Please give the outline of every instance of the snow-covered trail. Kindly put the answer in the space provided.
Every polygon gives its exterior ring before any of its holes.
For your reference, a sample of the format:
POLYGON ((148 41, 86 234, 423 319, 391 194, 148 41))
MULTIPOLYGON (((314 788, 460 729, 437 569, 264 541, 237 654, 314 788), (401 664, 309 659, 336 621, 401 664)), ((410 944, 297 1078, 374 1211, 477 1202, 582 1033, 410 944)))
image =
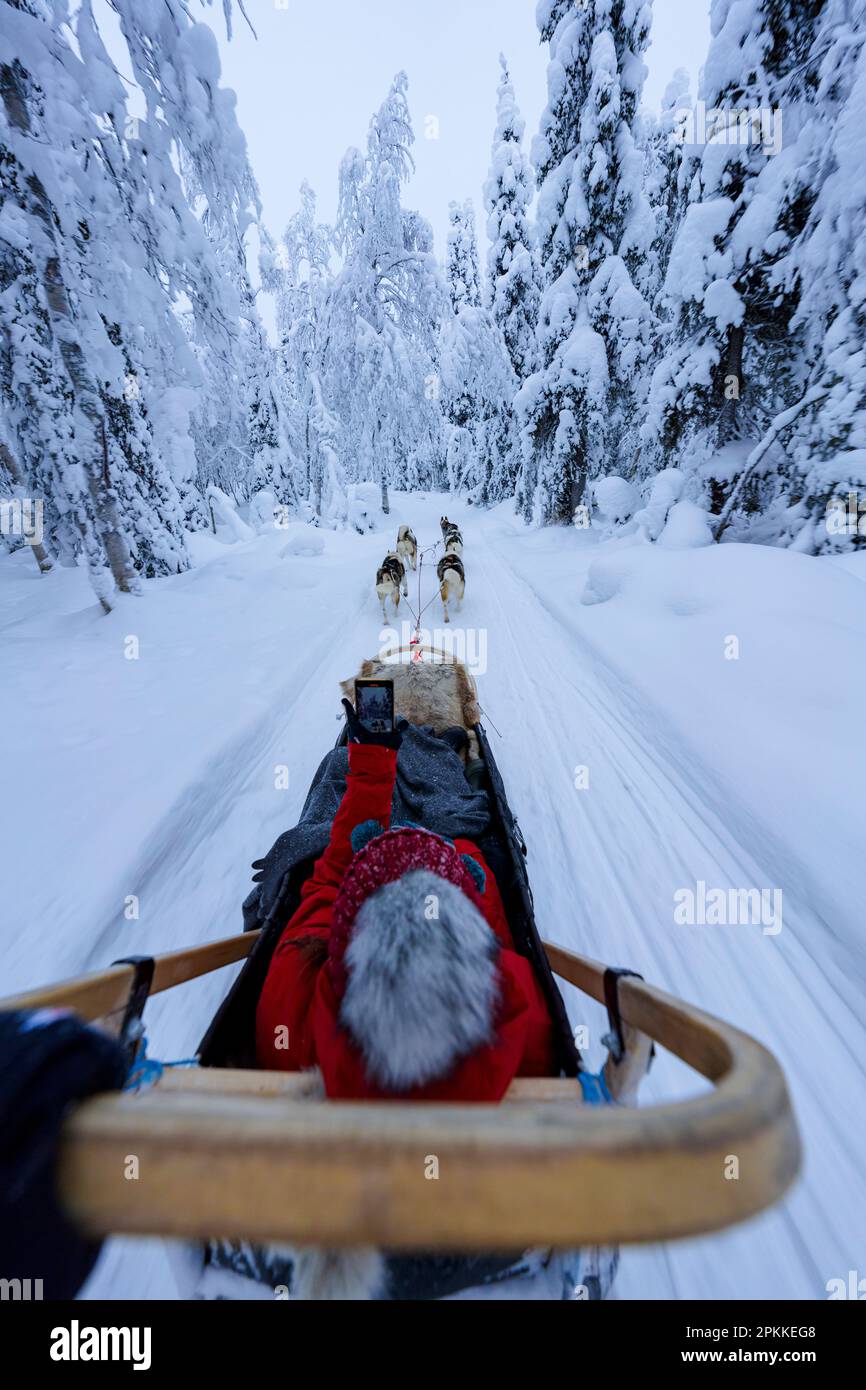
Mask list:
MULTIPOLYGON (((265 852, 281 832, 296 822, 317 766, 340 732, 339 681, 353 674, 357 635, 369 628, 364 650, 376 651, 381 624, 370 601, 370 575, 381 558, 382 536, 358 538, 360 554, 339 561, 340 603, 301 588, 291 602, 300 611, 283 613, 293 628, 291 636, 275 623, 272 642, 283 655, 281 680, 267 692, 263 712, 231 732, 161 817, 122 876, 125 889, 148 906, 135 940, 137 952, 155 953, 241 931, 241 903, 251 886, 251 861, 265 852)), ((182 1056, 193 1051, 238 968, 234 965, 187 985, 182 1010, 170 996, 156 997, 148 1009, 149 1028, 161 1055, 182 1056)), ((117 891, 103 920, 81 969, 101 968, 117 944, 117 891)))
MULTIPOLYGON (((467 545, 467 611, 486 626, 489 670, 479 681, 482 703, 505 736, 494 748, 530 848, 529 864, 542 934, 614 964, 628 965, 666 989, 725 1017, 760 1038, 777 1053, 788 1075, 805 1141, 806 1174, 785 1206, 738 1231, 666 1248, 626 1252, 617 1290, 622 1297, 818 1298, 828 1279, 846 1271, 863 1248, 866 1174, 849 1122, 851 1097, 864 1097, 866 1045, 862 1003, 858 1015, 840 995, 843 973, 825 954, 821 926, 807 905, 786 893, 784 929, 778 937, 761 934, 759 927, 686 927, 673 924, 673 891, 698 881, 725 888, 785 882, 754 826, 729 806, 708 800, 714 778, 695 747, 679 746, 661 711, 640 695, 640 671, 611 671, 582 631, 581 609, 549 589, 526 554, 493 526, 479 525, 467 545), (578 764, 589 769, 589 788, 574 786, 578 764)), ((644 1091, 645 1099, 682 1094, 696 1079, 672 1058, 661 1054, 644 1091)), ((599 1020, 581 1004, 571 1010, 574 1023, 599 1020)))
MULTIPOLYGON (((703 649, 713 594, 701 557, 685 557, 672 582, 674 618, 644 614, 632 596, 592 607, 579 602, 593 558, 620 554, 569 532, 528 533, 502 508, 489 513, 435 495, 396 498, 387 532, 326 534, 321 556, 282 556, 284 538, 274 532, 242 545, 208 543, 199 568, 148 590, 148 599, 104 620, 73 574, 42 582, 23 567, 7 588, 5 647, 14 681, 6 689, 23 733, 10 752, 16 785, 35 788, 2 833, 18 867, 9 885, 17 918, 40 927, 4 941, 4 970, 13 989, 103 965, 120 955, 163 951, 236 932, 254 858, 297 819, 315 768, 338 734, 339 682, 382 645, 382 619, 373 591, 374 572, 401 520, 411 522, 423 547, 437 541, 442 510, 464 526, 467 597, 449 632, 484 659, 476 679, 511 803, 524 829, 541 934, 622 966, 748 1030, 774 1051, 786 1070, 805 1144, 805 1175, 784 1205, 737 1231, 675 1245, 625 1251, 616 1290, 621 1297, 822 1298, 827 1280, 861 1267, 866 1240, 866 1181, 860 1116, 866 1093, 862 950, 843 909, 856 871, 857 828, 817 836, 807 813, 780 818, 789 727, 809 733, 812 705, 826 728, 825 671, 781 707, 759 662, 736 674, 703 649), (755 926, 687 927, 673 922, 674 892, 702 880, 712 887, 783 887, 784 929, 775 937, 755 926), (750 779, 719 720, 718 684, 747 676, 755 684, 722 690, 741 719, 755 719, 764 760, 750 779), (65 702, 56 709, 43 677, 48 652, 65 702), (141 636, 141 662, 125 662, 121 646, 131 628, 141 636), (714 715, 685 719, 698 691, 714 715), (669 632, 687 648, 688 667, 674 664, 669 632), (121 907, 129 894, 140 901, 140 917, 127 923, 121 907), (651 670, 646 628, 664 657, 651 670), (776 742, 767 710, 787 717, 776 742), (696 598, 684 588, 695 574, 703 586, 696 598), (589 787, 575 785, 578 767, 588 769, 589 787)), ((189 1056, 237 969, 232 967, 152 1001, 147 1017, 154 1056, 189 1056)), ((86 1292, 89 1297, 172 1297, 176 1253, 165 1242, 111 1241, 86 1292)), ((845 640, 834 636, 832 680, 847 681, 840 654, 852 648, 851 609, 859 611, 860 579, 816 568, 804 572, 804 585, 825 584, 814 614, 796 604, 795 644, 824 629, 828 593, 845 640)), ((784 566, 783 586, 811 562, 756 548, 741 557, 721 546, 705 558, 726 595, 736 565, 784 566)), ((662 1052, 642 1093, 644 1100, 675 1097, 704 1084, 662 1052)), ((598 1006, 567 990, 573 1023, 589 1025, 593 1062, 605 1022, 598 1006)), ((813 771, 809 802, 826 818, 838 783, 833 761, 813 771)), ((430 558, 421 572, 423 626, 445 632, 430 558)), ((787 692, 793 668, 778 639, 774 657, 787 692)), ((649 546, 644 555, 669 578, 668 560, 649 546)), ((725 610, 720 632, 740 630, 725 610)), ((410 576, 410 609, 418 607, 416 579, 410 576)))

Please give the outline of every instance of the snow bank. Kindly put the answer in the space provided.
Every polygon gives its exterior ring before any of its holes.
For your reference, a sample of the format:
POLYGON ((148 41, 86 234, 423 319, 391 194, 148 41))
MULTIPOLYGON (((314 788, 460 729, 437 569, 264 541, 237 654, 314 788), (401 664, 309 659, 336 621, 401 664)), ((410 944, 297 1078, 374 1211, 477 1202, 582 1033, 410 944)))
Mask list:
POLYGON ((286 529, 281 533, 289 537, 280 552, 281 558, 304 555, 309 556, 317 556, 323 554, 325 547, 324 534, 317 528, 300 524, 286 529))
POLYGON ((597 509, 609 524, 622 524, 631 518, 639 503, 639 496, 633 485, 623 478, 614 475, 597 479, 592 486, 593 498, 597 509))
POLYGON ((249 507, 248 518, 252 527, 259 533, 274 526, 276 507, 276 501, 273 492, 266 490, 261 490, 252 497, 249 507))
POLYGON ((648 539, 657 540, 664 528, 670 510, 681 496, 685 483, 685 476, 679 469, 669 468, 656 475, 653 480, 648 501, 644 508, 635 513, 634 520, 641 527, 648 539))
POLYGON ((675 503, 669 510, 664 528, 658 539, 658 545, 674 549, 687 549, 713 544, 714 539, 710 524, 710 515, 707 511, 691 501, 683 500, 675 503))
POLYGON ((247 541, 253 538, 255 534, 253 528, 245 523, 238 514, 235 503, 220 489, 215 486, 210 486, 207 491, 208 504, 215 522, 228 530, 235 541, 247 541))
MULTIPOLYGON (((700 510, 682 501, 671 510, 672 536, 684 531, 687 547, 642 544, 631 538, 601 544, 590 555, 560 541, 561 555, 546 558, 545 583, 556 617, 581 645, 584 662, 591 651, 617 687, 637 687, 642 721, 652 724, 651 740, 679 768, 699 759, 707 797, 725 810, 726 823, 739 826, 745 843, 814 914, 816 931, 833 924, 822 948, 832 957, 843 943, 861 953, 863 816, 852 814, 852 788, 866 786, 866 743, 856 736, 866 704, 866 606, 863 602, 866 555, 819 559, 776 548, 736 543, 693 547, 702 530, 700 510)), ((532 549, 515 561, 531 572, 532 549)))
POLYGON ((361 534, 376 529, 381 512, 381 489, 378 484, 371 482, 351 484, 348 490, 348 523, 361 534))

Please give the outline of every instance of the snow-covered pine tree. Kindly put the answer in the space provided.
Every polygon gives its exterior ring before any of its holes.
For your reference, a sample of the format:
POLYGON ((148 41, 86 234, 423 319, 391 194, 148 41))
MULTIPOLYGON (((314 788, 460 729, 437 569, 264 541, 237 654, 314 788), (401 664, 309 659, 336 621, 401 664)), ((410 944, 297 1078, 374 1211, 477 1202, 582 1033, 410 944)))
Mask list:
POLYGON ((290 218, 278 250, 270 255, 263 283, 276 293, 278 353, 286 412, 286 433, 289 450, 296 462, 299 494, 314 515, 326 520, 336 520, 345 514, 345 479, 341 420, 326 406, 322 385, 323 324, 331 283, 330 265, 334 231, 317 220, 315 193, 306 181, 301 185, 299 210, 290 218))
POLYGON ((212 483, 241 501, 247 499, 256 485, 259 466, 250 449, 251 398, 255 393, 255 378, 265 367, 251 360, 261 336, 246 267, 245 236, 259 215, 258 192, 249 168, 245 141, 237 123, 234 94, 220 87, 221 66, 215 36, 206 25, 193 23, 187 0, 166 0, 161 6, 141 6, 133 0, 111 0, 146 104, 146 118, 134 126, 135 171, 142 195, 170 207, 180 234, 171 278, 189 302, 188 333, 200 371, 189 379, 199 392, 194 428, 199 488, 203 495, 212 483), (208 242, 201 246, 202 229, 208 242))
POLYGON ((191 397, 204 381, 175 309, 182 297, 190 302, 197 347, 230 363, 239 310, 233 287, 209 252, 178 172, 190 168, 211 212, 235 206, 247 163, 230 93, 221 92, 215 41, 207 27, 193 23, 187 4, 172 0, 157 8, 113 0, 135 76, 145 95, 147 114, 141 121, 129 118, 124 85, 106 52, 90 0, 82 0, 75 16, 75 49, 69 42, 65 0, 2 0, 3 226, 18 232, 4 241, 4 391, 13 449, 31 485, 42 484, 61 557, 85 556, 103 606, 111 606, 111 588, 135 589, 135 567, 147 574, 166 573, 187 565, 179 491, 191 494, 194 466, 188 431, 191 397), (33 470, 33 440, 46 439, 39 476, 33 470))
POLYGON ((203 485, 216 482, 215 472, 221 471, 235 500, 248 500, 259 490, 269 491, 280 505, 296 506, 298 499, 297 459, 289 444, 287 414, 279 377, 278 358, 268 341, 258 310, 248 270, 246 242, 248 230, 255 224, 260 241, 260 262, 264 289, 276 289, 272 244, 262 223, 259 193, 251 171, 247 168, 248 205, 224 209, 221 217, 212 217, 208 207, 201 220, 228 280, 234 286, 241 310, 233 362, 218 362, 212 376, 218 384, 228 383, 228 397, 211 415, 222 415, 226 425, 221 447, 207 451, 208 465, 200 464, 199 473, 203 485))
POLYGON ((452 307, 456 313, 463 307, 477 307, 481 302, 481 295, 475 218, 472 200, 468 199, 461 204, 453 200, 449 206, 449 229, 446 254, 446 275, 452 307))
POLYGON ((646 118, 644 185, 655 223, 655 232, 650 263, 651 281, 645 292, 652 303, 656 299, 666 276, 673 241, 684 212, 688 191, 687 184, 690 162, 684 156, 686 141, 691 139, 693 102, 691 95, 689 73, 683 68, 677 68, 663 94, 660 113, 657 119, 646 118))
MULTIPOLYGON (((645 474, 676 463, 692 475, 691 493, 718 512, 730 495, 734 475, 771 420, 803 393, 802 343, 790 332, 799 294, 794 279, 785 273, 784 262, 803 230, 816 194, 796 148, 813 104, 816 79, 816 25, 824 0, 756 0, 750 5, 731 6, 727 0, 714 0, 711 10, 712 39, 695 116, 696 149, 684 151, 683 173, 688 180, 687 204, 671 250, 661 301, 670 322, 662 357, 654 372, 643 433, 645 474)), ((750 472, 748 487, 738 489, 739 506, 745 515, 769 508, 777 489, 776 471, 787 466, 778 442, 750 472)))
POLYGON ((863 172, 866 167, 866 3, 829 0, 816 18, 810 66, 815 76, 814 102, 802 124, 795 155, 801 183, 817 190, 806 224, 779 273, 798 287, 799 300, 792 327, 803 343, 804 374, 799 384, 802 399, 812 396, 812 404, 798 412, 787 449, 793 464, 779 491, 787 509, 779 519, 778 539, 808 553, 866 547, 866 200, 863 195, 863 172))
POLYGON ((148 390, 142 383, 141 371, 136 371, 119 323, 106 323, 106 331, 110 342, 122 355, 125 369, 120 390, 116 380, 107 381, 101 392, 106 421, 107 443, 107 465, 116 496, 124 533, 136 571, 146 577, 157 577, 187 569, 190 562, 186 546, 184 513, 177 487, 163 459, 154 436, 147 406, 148 390))
POLYGON ((536 363, 535 331, 540 295, 533 234, 528 211, 534 190, 534 171, 523 149, 524 122, 519 112, 505 56, 500 56, 502 73, 497 95, 497 119, 493 142, 489 175, 484 192, 490 248, 488 253, 489 307, 503 336, 516 377, 521 382, 534 370, 536 363))
POLYGON ((0 394, 3 404, 5 443, 11 457, 5 471, 24 495, 42 501, 44 535, 49 553, 71 565, 84 537, 99 550, 89 492, 81 489, 81 469, 76 478, 71 385, 57 349, 40 280, 29 253, 29 221, 13 200, 17 174, 8 156, 0 166, 0 294, 4 310, 0 319, 0 394), (64 484, 70 480, 69 495, 64 484))
POLYGON ((481 301, 473 205, 470 199, 461 204, 453 201, 449 207, 450 225, 446 263, 446 278, 452 312, 444 315, 440 337, 439 353, 446 441, 445 448, 446 467, 450 491, 470 491, 482 504, 508 494, 515 470, 513 459, 515 442, 510 408, 517 385, 502 333, 490 308, 482 307, 481 301))
POLYGON ((478 502, 487 503, 508 495, 507 482, 513 477, 511 407, 517 384, 502 335, 489 309, 465 304, 458 312, 444 317, 440 338, 439 354, 446 441, 445 449, 449 491, 470 491, 478 502))
MULTIPOLYGON (((113 589, 131 593, 137 585, 108 467, 108 425, 93 361, 93 336, 107 344, 97 311, 74 295, 80 235, 78 216, 98 190, 99 169, 85 172, 73 156, 71 166, 57 157, 97 135, 85 104, 64 80, 68 46, 53 32, 53 8, 36 0, 3 0, 2 47, 0 54, 0 98, 3 107, 0 134, 0 215, 3 219, 3 275, 11 277, 3 307, 11 306, 13 317, 4 327, 4 349, 11 357, 28 348, 21 335, 22 323, 40 327, 42 370, 62 372, 63 386, 42 396, 38 391, 39 375, 30 383, 13 367, 4 373, 4 386, 19 384, 22 390, 6 402, 14 427, 22 424, 28 403, 45 414, 44 431, 51 457, 61 472, 46 479, 67 505, 94 588, 104 609, 111 610, 113 589), (64 398, 70 403, 65 419, 61 413, 64 398), (83 194, 70 206, 70 194, 83 194)), ((19 461, 26 467, 31 455, 32 425, 18 440, 19 461)))
MULTIPOLYGON (((534 192, 534 172, 523 150, 524 122, 519 112, 505 56, 500 56, 501 76, 497 94, 497 113, 489 174, 484 193, 489 242, 487 301, 493 321, 504 341, 514 375, 515 389, 536 368, 537 360, 535 329, 540 299, 539 270, 528 209, 534 192)), ((513 495, 520 466, 520 435, 512 399, 495 409, 486 427, 485 455, 491 461, 483 492, 485 499, 493 501, 513 495)))
POLYGON ((649 38, 650 9, 636 0, 540 0, 536 13, 542 37, 549 44, 548 101, 532 151, 539 181, 538 227, 544 284, 538 327, 539 367, 523 384, 516 403, 522 417, 524 469, 518 487, 518 505, 528 520, 536 509, 545 522, 570 519, 588 481, 602 472, 633 474, 636 465, 634 424, 643 365, 651 350, 652 314, 637 285, 647 280, 654 221, 641 187, 642 160, 633 132, 645 70, 641 57, 649 38))
POLYGON ((322 384, 324 401, 341 422, 348 474, 354 480, 375 480, 380 484, 383 510, 389 511, 389 484, 400 486, 430 462, 431 442, 437 438, 440 416, 435 383, 438 378, 435 356, 444 289, 432 252, 432 231, 422 217, 401 207, 401 189, 412 168, 411 145, 414 140, 406 95, 407 79, 401 72, 371 123, 366 156, 351 149, 342 161, 336 241, 343 263, 328 294, 322 327, 322 384))

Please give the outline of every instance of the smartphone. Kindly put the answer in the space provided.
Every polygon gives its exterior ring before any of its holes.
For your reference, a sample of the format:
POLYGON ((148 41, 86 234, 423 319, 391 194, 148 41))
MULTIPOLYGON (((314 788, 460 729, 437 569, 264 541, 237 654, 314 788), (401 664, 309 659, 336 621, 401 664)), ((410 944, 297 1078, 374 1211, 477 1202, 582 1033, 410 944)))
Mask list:
POLYGON ((392 732, 394 728, 394 683, 392 678, 358 678, 355 682, 355 709, 359 720, 363 727, 372 733, 392 732))

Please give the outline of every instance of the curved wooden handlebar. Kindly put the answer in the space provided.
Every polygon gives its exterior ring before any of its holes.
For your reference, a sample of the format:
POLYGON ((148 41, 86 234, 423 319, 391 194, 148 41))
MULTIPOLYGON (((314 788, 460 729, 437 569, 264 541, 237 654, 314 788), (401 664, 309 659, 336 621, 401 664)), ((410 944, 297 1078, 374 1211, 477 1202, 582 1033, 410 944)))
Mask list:
MULTIPOLYGON (((87 1022, 113 1019, 125 1011, 135 972, 131 965, 122 964, 36 990, 0 1000, 0 1010, 28 1010, 42 1008, 70 1008, 87 1022)), ((261 933, 256 930, 155 957, 150 994, 161 992, 243 959, 249 954, 261 933)))
MULTIPOLYGON (((163 1234, 194 1238, 221 1237, 338 1247, 373 1244, 388 1249, 484 1250, 668 1240, 726 1227, 760 1211, 783 1195, 798 1171, 801 1148, 783 1074, 773 1055, 749 1036, 639 980, 624 978, 619 986, 623 1020, 655 1039, 713 1082, 714 1090, 683 1102, 637 1109, 578 1105, 562 1083, 524 1081, 507 1106, 317 1102, 296 1085, 246 1086, 241 1082, 178 1085, 131 1095, 99 1097, 79 1107, 65 1126, 60 1177, 65 1204, 81 1225, 95 1233, 163 1234)), ((603 966, 557 946, 546 946, 554 972, 603 1001, 603 966)))

